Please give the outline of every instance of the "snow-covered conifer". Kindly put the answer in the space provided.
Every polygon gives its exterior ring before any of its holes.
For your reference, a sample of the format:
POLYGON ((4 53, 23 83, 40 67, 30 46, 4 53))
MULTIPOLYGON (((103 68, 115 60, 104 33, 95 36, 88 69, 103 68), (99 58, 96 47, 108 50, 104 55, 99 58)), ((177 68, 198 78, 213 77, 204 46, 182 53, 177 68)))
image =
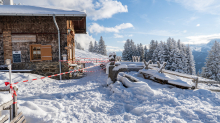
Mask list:
POLYGON ((144 49, 142 43, 140 43, 139 48, 140 57, 141 61, 144 59, 144 49))
POLYGON ((91 41, 90 41, 89 48, 89 52, 93 52, 94 48, 93 46, 93 42, 91 41))
POLYGON ((188 73, 186 74, 195 75, 196 75, 195 64, 194 57, 193 57, 191 48, 189 46, 189 44, 186 50, 186 54, 188 62, 188 73))
POLYGON ((145 44, 144 51, 144 58, 146 61, 148 50, 146 45, 145 44))
POLYGON ((98 53, 99 48, 98 47, 97 41, 95 41, 94 45, 93 52, 98 53))
POLYGON ((151 40, 148 52, 146 60, 149 61, 149 60, 153 60, 154 58, 153 57, 153 53, 156 48, 157 44, 156 41, 152 40, 151 40))
POLYGON ((133 51, 131 44, 132 44, 132 41, 128 40, 130 39, 127 39, 124 45, 124 49, 122 55, 123 60, 132 60, 132 56, 131 55, 133 54, 131 54, 133 51))
POLYGON ((201 76, 207 78, 212 79, 218 81, 220 81, 220 62, 219 64, 220 58, 220 45, 216 40, 213 46, 209 52, 208 57, 206 59, 205 66, 202 70, 201 76))
POLYGON ((98 53, 103 55, 107 55, 107 52, 105 43, 101 35, 99 42, 98 49, 99 47, 98 53))

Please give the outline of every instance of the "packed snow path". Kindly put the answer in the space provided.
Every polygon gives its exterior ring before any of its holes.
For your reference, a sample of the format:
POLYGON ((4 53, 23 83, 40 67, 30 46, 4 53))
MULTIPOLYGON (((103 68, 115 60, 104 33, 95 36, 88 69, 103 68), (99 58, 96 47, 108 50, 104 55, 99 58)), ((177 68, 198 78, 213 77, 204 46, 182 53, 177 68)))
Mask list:
MULTIPOLYGON (((27 122, 42 123, 110 123, 137 123, 160 122, 183 123, 190 122, 194 123, 207 122, 215 123, 220 122, 220 98, 218 93, 207 91, 209 90, 184 90, 176 88, 172 88, 168 85, 163 85, 138 77, 138 72, 130 72, 129 74, 147 83, 145 86, 137 87, 125 88, 121 83, 117 82, 107 87, 106 84, 107 76, 103 71, 95 73, 87 73, 87 76, 83 78, 75 80, 65 80, 61 81, 50 79, 46 79, 25 83, 20 83, 18 86, 19 90, 18 93, 18 104, 19 110, 21 110, 26 118, 27 122)), ((20 73, 21 74, 13 74, 13 82, 20 81, 24 79, 28 79, 36 78, 37 75, 20 73)), ((4 86, 3 82, 8 81, 8 73, 1 73, 0 76, 1 79, 0 86, 4 86)), ((100 67, 96 67, 91 69, 94 70, 100 69, 100 67)), ((86 65, 92 65, 91 63, 86 65)))

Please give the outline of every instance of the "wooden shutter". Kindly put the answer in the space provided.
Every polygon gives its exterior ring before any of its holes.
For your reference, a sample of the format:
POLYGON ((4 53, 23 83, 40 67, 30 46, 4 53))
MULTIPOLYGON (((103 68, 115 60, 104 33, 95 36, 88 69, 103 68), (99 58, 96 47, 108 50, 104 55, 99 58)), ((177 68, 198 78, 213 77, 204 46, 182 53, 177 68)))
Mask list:
POLYGON ((41 45, 41 60, 52 60, 52 54, 51 51, 52 53, 51 46, 52 45, 41 45))

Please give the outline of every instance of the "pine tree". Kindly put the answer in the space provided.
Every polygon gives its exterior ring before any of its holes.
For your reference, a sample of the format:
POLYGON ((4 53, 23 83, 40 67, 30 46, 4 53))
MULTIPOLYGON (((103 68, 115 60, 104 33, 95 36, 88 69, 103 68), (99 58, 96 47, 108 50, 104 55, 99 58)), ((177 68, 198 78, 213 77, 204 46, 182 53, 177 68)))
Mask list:
POLYGON ((164 45, 162 41, 158 44, 157 45, 157 46, 153 53, 153 59, 154 57, 153 61, 155 64, 158 60, 161 64, 162 62, 163 57, 164 45))
POLYGON ((123 60, 127 60, 125 61, 129 60, 133 59, 131 57, 131 53, 133 49, 132 49, 131 45, 131 41, 128 39, 127 39, 124 45, 124 49, 122 55, 123 60))
POLYGON ((98 53, 99 48, 98 47, 97 41, 95 41, 93 51, 94 53, 98 53))
POLYGON ((75 45, 76 49, 84 50, 84 49, 81 45, 81 44, 76 41, 75 40, 75 45))
POLYGON ((94 48, 93 46, 93 42, 91 41, 90 41, 89 48, 89 52, 93 52, 94 48))
MULTIPOLYGON (((148 53, 147 56, 147 61, 155 59, 153 57, 153 53, 157 46, 157 42, 153 40, 151 40, 148 53)), ((153 62, 155 62, 154 60, 153 62)))
POLYGON ((144 49, 142 43, 140 43, 139 51, 140 55, 140 59, 143 60, 144 58, 144 49))
POLYGON ((146 45, 145 44, 144 51, 144 58, 146 61, 148 50, 146 45))
POLYGON ((103 55, 107 55, 107 52, 105 43, 101 35, 100 39, 99 44, 98 48, 99 47, 98 53, 103 55))
POLYGON ((207 78, 212 79, 218 81, 220 81, 220 62, 219 64, 220 58, 220 53, 219 48, 220 50, 220 45, 216 40, 213 46, 209 52, 207 59, 206 57, 205 67, 202 68, 202 71, 201 76, 207 78))
POLYGON ((135 56, 140 56, 140 45, 138 44, 137 43, 136 48, 135 56))
POLYGON ((192 54, 191 48, 189 46, 189 44, 186 50, 186 55, 188 59, 187 58, 188 62, 188 73, 186 74, 195 75, 196 75, 195 64, 194 58, 192 54))

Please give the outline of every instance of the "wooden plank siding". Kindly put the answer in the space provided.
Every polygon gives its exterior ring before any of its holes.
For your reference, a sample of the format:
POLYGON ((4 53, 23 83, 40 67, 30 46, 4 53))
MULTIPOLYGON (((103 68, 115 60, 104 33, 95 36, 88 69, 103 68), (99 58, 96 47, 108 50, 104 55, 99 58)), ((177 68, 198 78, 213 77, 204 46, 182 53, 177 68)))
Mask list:
POLYGON ((51 45, 41 45, 41 60, 52 60, 52 52, 51 54, 52 50, 51 45))

